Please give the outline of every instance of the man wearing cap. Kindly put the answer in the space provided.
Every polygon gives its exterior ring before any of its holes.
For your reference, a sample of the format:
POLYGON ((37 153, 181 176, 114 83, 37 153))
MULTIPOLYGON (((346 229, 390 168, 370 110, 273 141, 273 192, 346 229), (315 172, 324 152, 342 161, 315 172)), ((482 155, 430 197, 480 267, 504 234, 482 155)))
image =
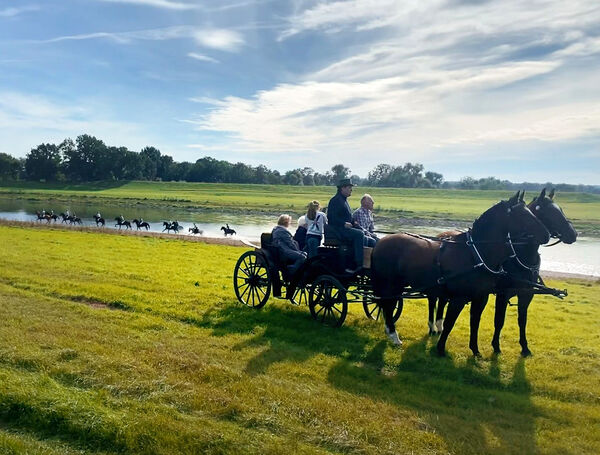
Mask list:
POLYGON ((340 240, 351 243, 353 250, 356 269, 345 269, 346 273, 354 274, 360 271, 363 266, 363 252, 364 234, 362 230, 353 228, 352 221, 352 212, 346 199, 352 194, 352 190, 354 185, 351 180, 346 178, 339 181, 337 187, 337 193, 329 202, 327 210, 328 223, 329 227, 340 240))

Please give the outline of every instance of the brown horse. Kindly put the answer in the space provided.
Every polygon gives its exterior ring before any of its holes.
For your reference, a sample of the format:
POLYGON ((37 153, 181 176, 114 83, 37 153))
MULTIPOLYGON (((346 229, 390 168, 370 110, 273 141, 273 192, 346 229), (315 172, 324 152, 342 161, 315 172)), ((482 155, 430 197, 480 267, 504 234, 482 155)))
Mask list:
POLYGON ((475 355, 479 354, 476 337, 479 318, 488 300, 488 296, 494 289, 499 278, 503 273, 501 265, 511 255, 506 245, 509 233, 514 238, 530 237, 538 243, 546 243, 550 236, 548 231, 526 206, 518 192, 507 201, 500 201, 481 215, 473 224, 472 229, 458 236, 455 241, 447 242, 434 241, 411 234, 394 234, 380 240, 374 248, 372 258, 372 277, 374 294, 379 297, 385 318, 385 332, 395 344, 400 344, 393 318, 393 311, 397 300, 402 294, 406 287, 437 297, 447 295, 450 301, 444 328, 437 345, 438 354, 444 355, 447 338, 465 304, 471 301, 471 339, 470 346, 475 355))
MULTIPOLYGON (((495 353, 500 353, 500 334, 504 324, 507 306, 511 297, 518 296, 518 322, 520 334, 521 355, 525 357, 532 355, 528 345, 526 334, 527 317, 528 309, 534 295, 532 283, 540 281, 539 271, 541 259, 538 253, 539 245, 531 242, 516 242, 514 254, 503 266, 509 274, 500 280, 495 302, 495 328, 492 343, 495 353)), ((569 245, 576 241, 577 233, 572 224, 566 217, 561 208, 553 201, 554 193, 552 189, 547 197, 545 187, 538 197, 534 198, 528 207, 542 222, 549 231, 552 237, 569 245)))

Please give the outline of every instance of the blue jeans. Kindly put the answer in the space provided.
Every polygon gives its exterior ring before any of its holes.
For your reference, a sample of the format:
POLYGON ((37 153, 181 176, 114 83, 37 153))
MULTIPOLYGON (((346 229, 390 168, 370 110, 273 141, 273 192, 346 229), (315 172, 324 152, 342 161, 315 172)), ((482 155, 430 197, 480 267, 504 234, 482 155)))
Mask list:
POLYGON ((318 251, 318 248, 321 242, 322 236, 319 236, 310 234, 306 236, 306 247, 307 253, 309 258, 316 256, 318 251))
POLYGON ((357 267, 363 267, 363 246, 365 242, 365 236, 362 230, 357 229, 353 228, 345 228, 338 232, 341 239, 347 242, 351 242, 352 246, 353 254, 355 263, 357 267))

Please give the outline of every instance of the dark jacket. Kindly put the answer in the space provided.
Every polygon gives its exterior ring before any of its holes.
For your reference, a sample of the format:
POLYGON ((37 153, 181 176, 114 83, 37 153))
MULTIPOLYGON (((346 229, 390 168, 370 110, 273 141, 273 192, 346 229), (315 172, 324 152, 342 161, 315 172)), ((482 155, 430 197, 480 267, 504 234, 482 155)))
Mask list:
POLYGON ((278 225, 273 229, 272 234, 272 245, 278 248, 280 254, 284 257, 295 257, 300 251, 297 243, 293 240, 290 232, 284 227, 278 225))
POLYGON ((328 203, 327 213, 328 224, 336 230, 340 231, 345 228, 344 223, 352 223, 352 212, 346 198, 342 195, 339 189, 337 193, 328 203))

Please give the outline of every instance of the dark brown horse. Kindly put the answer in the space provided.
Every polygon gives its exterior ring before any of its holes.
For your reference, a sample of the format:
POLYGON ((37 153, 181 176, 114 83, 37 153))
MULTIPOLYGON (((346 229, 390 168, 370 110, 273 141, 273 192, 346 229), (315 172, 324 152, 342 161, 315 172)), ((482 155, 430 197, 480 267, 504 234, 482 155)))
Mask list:
POLYGON ((144 228, 147 230, 151 229, 150 228, 150 226, 148 222, 143 221, 143 219, 137 220, 139 219, 133 219, 132 223, 136 225, 138 231, 139 230, 142 228, 144 228))
MULTIPOLYGON (((500 353, 500 334, 504 324, 507 306, 511 297, 518 296, 518 320, 520 336, 521 354, 525 357, 531 355, 528 345, 526 334, 527 315, 529 306, 534 296, 532 283, 537 283, 540 278, 539 273, 540 264, 539 245, 531 242, 521 242, 515 241, 514 255, 503 265, 508 274, 499 281, 495 304, 495 329, 492 344, 495 353, 500 353)), ((577 233, 572 224, 566 217, 561 208, 553 201, 554 193, 553 189, 547 197, 545 187, 538 197, 534 198, 528 207, 542 222, 549 231, 552 237, 569 245, 576 241, 577 233)))
POLYGON ((438 354, 444 355, 447 338, 465 304, 471 301, 471 339, 470 346, 475 355, 479 354, 476 336, 480 316, 503 271, 501 265, 511 255, 506 245, 509 233, 514 238, 530 237, 538 243, 546 243, 549 239, 549 232, 525 205, 518 191, 509 201, 500 201, 481 215, 474 223, 472 229, 460 235, 452 242, 441 242, 410 234, 394 234, 380 240, 375 247, 372 256, 372 278, 375 295, 379 297, 385 318, 385 332, 395 344, 400 344, 393 319, 393 311, 397 300, 408 286, 435 298, 446 294, 450 300, 443 331, 437 346, 438 354))

